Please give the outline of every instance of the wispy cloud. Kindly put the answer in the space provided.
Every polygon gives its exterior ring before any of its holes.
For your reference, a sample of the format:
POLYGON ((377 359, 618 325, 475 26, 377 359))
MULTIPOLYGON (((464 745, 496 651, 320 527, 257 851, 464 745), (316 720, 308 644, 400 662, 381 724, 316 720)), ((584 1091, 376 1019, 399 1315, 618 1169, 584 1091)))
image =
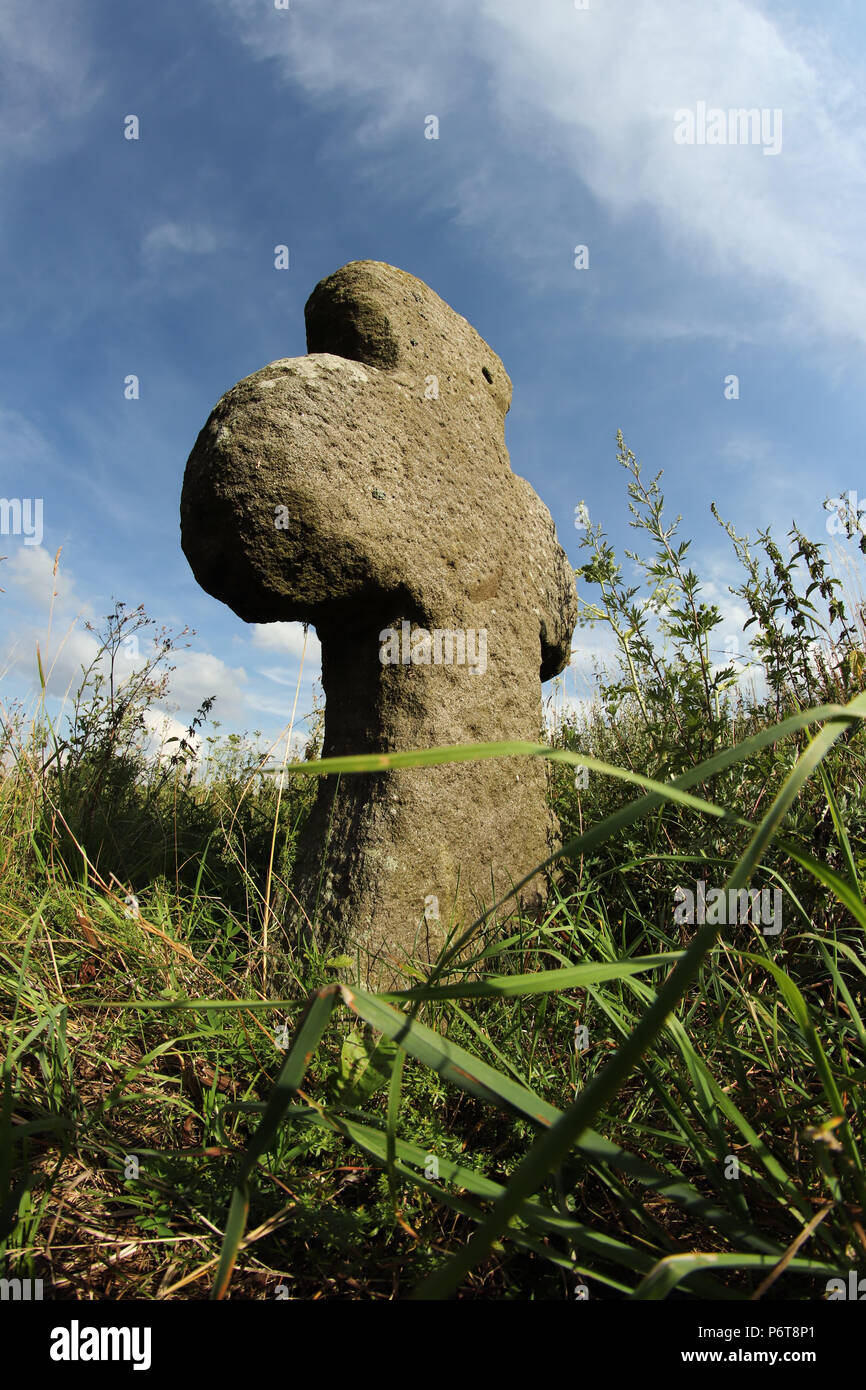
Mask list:
POLYGON ((756 432, 741 433, 732 433, 719 447, 717 452, 721 460, 729 467, 752 469, 758 467, 766 468, 777 462, 778 446, 774 440, 756 432))
POLYGON ((509 259, 550 280, 544 248, 552 234, 565 240, 582 225, 598 224, 594 206, 604 211, 608 264, 618 226, 641 221, 644 255, 665 265, 657 301, 644 311, 664 310, 669 336, 707 333, 707 303, 692 307, 693 275, 710 271, 754 310, 765 335, 784 324, 802 334, 818 329, 833 339, 866 344, 866 245, 862 236, 866 199, 866 147, 863 87, 848 56, 832 50, 816 19, 808 30, 788 16, 771 17, 749 0, 718 0, 699 6, 688 0, 616 0, 580 12, 567 3, 526 5, 524 0, 486 0, 469 10, 461 0, 440 0, 432 19, 426 0, 371 0, 292 9, 290 23, 276 25, 254 0, 222 0, 254 55, 279 61, 286 79, 354 113, 356 138, 366 145, 399 141, 403 186, 452 207, 460 221, 478 224, 509 259), (703 101, 713 107, 782 110, 783 150, 771 159, 754 146, 681 146, 674 141, 675 112, 703 101), (423 118, 433 112, 442 118, 436 164, 422 135, 423 118), (671 265, 696 267, 671 285, 671 265), (416 155, 406 154, 411 138, 418 140, 416 155))
POLYGON ((86 44, 87 21, 86 6, 76 0, 49 0, 35 5, 31 0, 0 0, 0 52, 3 56, 0 83, 0 162, 6 164, 20 158, 51 159, 80 137, 79 121, 96 105, 104 87, 93 72, 93 58, 86 44))
POLYGON ((151 265, 175 253, 182 255, 206 255, 215 251, 220 243, 212 229, 202 224, 187 222, 165 221, 151 228, 142 239, 142 254, 145 262, 151 265))
POLYGON ((4 468, 43 469, 55 460, 55 451, 52 445, 35 424, 16 409, 0 406, 0 458, 3 462, 4 468))

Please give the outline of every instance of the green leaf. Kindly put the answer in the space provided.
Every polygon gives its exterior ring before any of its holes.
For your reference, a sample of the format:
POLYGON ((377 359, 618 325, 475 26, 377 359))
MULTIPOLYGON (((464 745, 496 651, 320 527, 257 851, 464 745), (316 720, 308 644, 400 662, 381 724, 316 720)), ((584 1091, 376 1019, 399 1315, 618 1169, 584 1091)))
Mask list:
POLYGON ((399 1049, 390 1039, 382 1034, 375 1043, 366 1038, 359 1028, 354 1028, 345 1039, 342 1047, 340 1065, 340 1076, 337 1086, 337 1092, 341 1103, 349 1106, 358 1104, 388 1084, 395 1058, 399 1049))
MULTIPOLYGON (((664 1026, 667 1016, 673 1012, 698 974, 701 965, 718 938, 718 925, 704 923, 664 984, 652 1005, 629 1037, 564 1114, 539 1137, 514 1174, 503 1197, 495 1205, 492 1213, 461 1251, 420 1286, 412 1297, 441 1299, 450 1296, 464 1276, 489 1253, 492 1243, 500 1238, 521 1202, 533 1194, 551 1171, 581 1139, 593 1118, 613 1097, 664 1026)), ((798 759, 726 883, 725 890, 744 887, 806 778, 813 772, 845 730, 843 722, 833 720, 816 737, 798 759)), ((866 716, 866 694, 860 695, 843 710, 846 719, 866 716)))

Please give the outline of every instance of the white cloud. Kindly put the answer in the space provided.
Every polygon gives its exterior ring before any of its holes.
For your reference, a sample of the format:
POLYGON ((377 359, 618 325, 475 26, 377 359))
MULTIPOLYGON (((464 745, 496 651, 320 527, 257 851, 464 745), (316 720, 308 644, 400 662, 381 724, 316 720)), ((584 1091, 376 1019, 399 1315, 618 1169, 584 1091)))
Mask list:
POLYGON ((53 446, 35 425, 17 410, 0 406, 0 447, 5 462, 13 468, 41 469, 54 460, 55 451, 53 446))
POLYGON ((303 624, 299 622, 254 623, 251 640, 254 646, 264 650, 276 652, 300 659, 303 653, 305 668, 310 663, 321 664, 321 644, 313 629, 308 629, 305 649, 303 624))
POLYGON ((197 757, 202 745, 202 740, 197 734, 189 735, 188 726, 169 715, 156 710, 147 710, 144 714, 144 721, 150 735, 145 748, 146 753, 157 757, 160 762, 167 762, 177 753, 180 741, 184 740, 191 745, 197 757))
MULTIPOLYGON (((61 563, 54 574, 54 558, 42 547, 20 547, 3 570, 5 585, 17 600, 17 607, 38 614, 30 623, 21 623, 6 635, 6 670, 18 672, 38 689, 36 646, 38 642, 49 694, 62 696, 80 684, 82 666, 88 667, 97 655, 99 640, 83 626, 90 619, 98 626, 93 605, 77 593, 73 573, 61 563), (47 619, 54 591, 50 630, 47 619)), ((247 676, 243 667, 232 668, 211 653, 180 648, 171 654, 170 662, 176 669, 172 672, 166 701, 190 718, 205 698, 214 695, 218 698, 213 712, 215 719, 234 719, 243 714, 246 703, 247 676)), ((151 650, 150 631, 145 630, 117 653, 116 670, 119 680, 127 679, 151 650)), ((107 662, 103 660, 100 669, 107 674, 107 662)))
POLYGON ((758 467, 765 469, 777 460, 777 446, 773 440, 755 432, 732 434, 717 450, 719 457, 728 468, 744 468, 750 470, 758 467))
POLYGON ((91 57, 83 39, 86 29, 86 7, 74 0, 34 4, 32 0, 0 0, 0 50, 3 54, 3 78, 0 87, 0 157, 5 163, 17 158, 52 159, 79 136, 78 124, 102 95, 103 84, 94 77, 91 57))
POLYGON ((45 678, 47 695, 63 698, 77 689, 82 679, 82 667, 88 668, 98 654, 98 643, 84 628, 72 625, 60 632, 56 626, 50 632, 42 626, 29 629, 19 628, 9 641, 4 675, 13 671, 24 677, 33 692, 40 690, 39 662, 45 678))
MULTIPOLYGON (((265 666, 256 668, 256 674, 273 683, 283 687, 297 688, 298 684, 298 676, 292 674, 282 666, 265 666)), ((308 685, 309 681, 307 675, 305 674, 301 685, 308 685)))
MULTIPOLYGON (((284 728, 291 719, 294 700, 293 694, 280 698, 273 698, 250 689, 247 698, 247 709, 257 715, 268 715, 275 721, 276 727, 284 728)), ((296 728, 306 727, 317 716, 313 705, 310 691, 305 691, 300 698, 295 716, 294 724, 296 728)))
POLYGON ((22 674, 30 685, 38 689, 37 643, 48 694, 63 695, 80 682, 82 665, 88 666, 97 653, 96 639, 81 624, 80 619, 93 617, 93 607, 77 593, 73 573, 42 546, 20 546, 0 571, 10 598, 14 598, 17 623, 4 633, 5 671, 22 674), (22 620, 23 613, 29 616, 30 621, 22 620))
POLYGON ((23 599, 47 612, 53 596, 55 611, 61 613, 80 611, 84 606, 75 593, 74 582, 70 572, 58 561, 55 575, 55 558, 43 546, 20 546, 8 560, 4 572, 7 582, 16 588, 19 602, 23 599))
POLYGON ((701 304, 694 301, 671 314, 668 305, 656 297, 650 309, 644 312, 627 309, 617 315, 616 326, 619 333, 630 342, 672 343, 691 342, 702 339, 723 343, 727 351, 731 352, 757 343, 779 329, 777 309, 770 311, 761 319, 756 317, 728 319, 711 303, 701 304))
POLYGON ((246 671, 241 667, 231 668, 211 653, 189 650, 183 650, 172 653, 172 663, 176 668, 171 675, 168 699, 183 711, 194 712, 205 698, 217 696, 211 716, 221 721, 227 718, 235 719, 242 714, 245 704, 246 671))
POLYGON ((351 111, 356 139, 367 147, 415 132, 419 151, 401 164, 401 186, 455 208, 458 221, 478 224, 489 243, 533 274, 548 275, 550 236, 579 241, 580 222, 599 221, 587 189, 615 229, 626 220, 639 221, 645 258, 665 264, 643 316, 664 313, 668 334, 707 333, 708 298, 743 295, 765 335, 785 330, 803 336, 817 328, 833 339, 866 343, 866 245, 861 234, 866 206, 864 95, 853 55, 834 51, 819 25, 827 20, 818 10, 811 30, 784 15, 768 16, 751 0, 641 0, 613 0, 580 12, 567 2, 527 5, 524 0, 440 1, 433 13, 425 0, 372 0, 293 8, 290 25, 276 26, 255 0, 224 0, 254 55, 279 61, 285 77, 315 97, 351 111), (782 110, 782 152, 768 157, 756 146, 676 145, 674 112, 701 102, 713 107, 782 110), (422 125, 428 112, 441 116, 435 165, 422 125), (488 105, 469 107, 469 93, 481 91, 488 105), (705 288, 695 302, 696 277, 705 288))
POLYGON ((594 629, 587 627, 576 627, 571 639, 572 651, 567 671, 583 674, 592 671, 594 663, 603 663, 610 660, 617 650, 615 639, 602 622, 594 629), (603 637, 602 641, 597 640, 599 635, 603 637))
POLYGON ((151 264, 161 260, 173 252, 198 255, 209 254, 217 249, 219 243, 217 237, 211 229, 203 225, 189 222, 185 223, 167 221, 152 227, 142 239, 142 255, 151 264))

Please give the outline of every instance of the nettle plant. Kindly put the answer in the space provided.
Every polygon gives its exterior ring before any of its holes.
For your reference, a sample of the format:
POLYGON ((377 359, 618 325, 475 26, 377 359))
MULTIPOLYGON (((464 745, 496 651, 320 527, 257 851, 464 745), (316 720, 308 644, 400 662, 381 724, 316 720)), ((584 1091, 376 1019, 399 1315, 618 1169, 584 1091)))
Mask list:
POLYGON ((142 828, 149 816, 160 819, 160 799, 179 779, 188 787, 194 773, 196 732, 210 711, 214 698, 204 700, 184 737, 167 740, 162 756, 154 756, 152 727, 147 716, 165 700, 174 668, 169 658, 193 633, 187 628, 175 635, 148 618, 142 604, 133 610, 119 600, 100 626, 84 623, 96 642, 92 656, 82 673, 60 733, 46 717, 40 727, 40 780, 44 828, 50 845, 56 835, 61 857, 78 864, 82 849, 92 864, 106 855, 138 863, 140 850, 147 850, 142 828), (177 745, 169 756, 168 744, 177 745))
POLYGON ((640 465, 617 431, 618 461, 629 473, 630 526, 647 532, 655 544, 655 555, 648 560, 629 550, 624 553, 642 570, 649 587, 649 597, 642 597, 643 583, 626 586, 612 546, 606 540, 601 525, 588 525, 580 543, 592 556, 577 572, 578 577, 600 588, 601 603, 582 601, 578 624, 591 627, 606 621, 616 638, 621 667, 620 679, 602 680, 599 693, 609 719, 613 720, 623 702, 635 706, 649 739, 651 758, 659 775, 673 774, 709 756, 719 744, 728 725, 725 692, 739 680, 735 665, 713 666, 710 637, 723 621, 721 609, 700 599, 701 585, 696 572, 685 564, 691 541, 675 541, 681 516, 666 526, 663 520, 664 496, 659 487, 660 472, 647 484, 643 482, 640 465))
POLYGON ((759 532, 756 545, 721 518, 714 502, 711 511, 730 538, 747 577, 728 590, 746 603, 749 614, 742 630, 748 635, 755 660, 740 665, 732 658, 720 666, 712 658, 721 648, 717 632, 724 620, 719 606, 702 602, 700 578, 686 562, 691 541, 676 541, 680 517, 665 525, 661 472, 645 484, 640 466, 618 430, 617 459, 631 477, 628 485, 631 526, 648 534, 656 547, 651 559, 627 550, 625 554, 643 573, 643 583, 625 585, 621 566, 600 525, 588 524, 579 544, 591 552, 589 560, 577 570, 578 577, 600 588, 601 602, 581 601, 580 626, 606 622, 616 637, 620 667, 617 679, 600 681, 600 699, 611 722, 625 703, 644 727, 657 775, 670 775, 706 758, 728 740, 731 730, 731 692, 749 665, 762 665, 776 716, 790 709, 850 699, 861 688, 864 664, 862 631, 849 618, 841 596, 841 581, 829 575, 820 544, 810 541, 794 523, 790 532, 791 553, 786 560, 767 529, 759 532))
MULTIPOLYGON (((84 626, 96 640, 95 652, 87 666, 83 666, 79 685, 73 696, 65 737, 54 745, 54 761, 61 782, 77 778, 80 791, 90 800, 101 793, 109 770, 124 762, 131 771, 139 772, 150 733, 145 714, 166 697, 173 668, 168 659, 178 645, 178 639, 147 616, 142 605, 131 611, 119 600, 100 628, 87 621, 84 626)), ((185 628, 180 639, 192 634, 185 628)))
POLYGON ((747 537, 738 537, 731 523, 722 522, 714 503, 711 512, 729 536, 748 577, 744 583, 729 590, 747 603, 750 615, 743 629, 756 628, 750 644, 762 663, 778 717, 787 706, 801 707, 848 699, 860 689, 863 670, 862 636, 856 624, 850 622, 841 596, 841 581, 827 574, 827 563, 818 544, 809 540, 794 523, 788 534, 792 551, 787 561, 772 539, 769 528, 758 532, 758 543, 770 564, 763 568, 747 537), (798 565, 802 560, 809 583, 802 594, 797 585, 804 577, 798 565), (816 592, 826 605, 824 619, 812 599, 816 592))

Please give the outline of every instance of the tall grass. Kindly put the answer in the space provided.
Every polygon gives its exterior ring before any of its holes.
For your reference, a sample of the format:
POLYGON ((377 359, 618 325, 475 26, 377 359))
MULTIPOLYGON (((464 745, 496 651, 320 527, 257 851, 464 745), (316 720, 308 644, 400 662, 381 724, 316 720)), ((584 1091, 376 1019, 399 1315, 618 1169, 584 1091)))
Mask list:
POLYGON ((5 711, 0 809, 3 855, 0 1003, 7 1042, 0 1107, 0 1238, 7 1272, 47 1278, 54 1297, 573 1298, 824 1298, 828 1279, 866 1262, 864 1149, 864 720, 862 611, 851 612, 823 549, 793 527, 787 556, 766 531, 753 542, 722 521, 746 576, 734 592, 750 613, 739 662, 665 511, 658 477, 648 484, 620 435, 618 459, 627 473, 632 524, 651 538, 652 555, 631 555, 637 583, 628 582, 600 527, 589 525, 578 583, 585 623, 606 624, 620 658, 585 711, 561 705, 546 742, 385 755, 394 766, 515 753, 545 758, 562 834, 546 910, 493 933, 486 918, 460 923, 436 966, 406 965, 406 990, 377 996, 337 980, 347 962, 296 949, 288 998, 269 998, 264 967, 274 940, 273 895, 289 892, 292 857, 318 775, 383 766, 383 757, 319 761, 317 734, 279 784, 252 740, 213 733, 195 758, 211 710, 207 699, 170 759, 147 756, 145 712, 164 696, 174 638, 119 605, 105 622, 101 659, 85 672, 65 727, 54 728, 43 699, 35 718, 5 711), (779 889, 783 911, 778 934, 757 920, 687 922, 676 906, 699 881, 721 890, 779 889), (155 638, 133 683, 116 679, 122 642, 155 638), (745 659, 762 687, 743 688, 745 659))

